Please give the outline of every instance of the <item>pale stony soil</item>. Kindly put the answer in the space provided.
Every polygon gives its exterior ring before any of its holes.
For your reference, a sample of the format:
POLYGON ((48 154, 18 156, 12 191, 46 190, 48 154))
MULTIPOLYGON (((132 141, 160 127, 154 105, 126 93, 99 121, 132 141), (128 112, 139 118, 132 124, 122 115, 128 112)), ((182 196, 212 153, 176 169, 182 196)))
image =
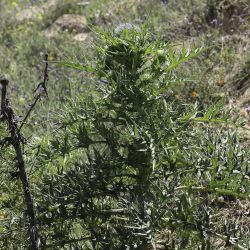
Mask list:
MULTIPOLYGON (((71 35, 74 41, 82 42, 86 41, 89 37, 88 35, 89 31, 87 21, 85 16, 81 15, 67 14, 63 14, 56 19, 44 32, 45 36, 49 38, 55 38, 60 35, 60 33, 66 32, 71 35)), ((16 20, 18 24, 19 24, 31 21, 36 21, 37 19, 41 19, 48 14, 51 15, 55 14, 60 8, 62 9, 66 8, 70 1, 53 0, 49 0, 42 5, 38 6, 32 6, 28 8, 21 10, 16 16, 16 20)))
POLYGON ((17 23, 23 23, 29 21, 35 20, 45 14, 49 12, 51 13, 55 12, 58 8, 63 8, 70 2, 68 1, 54 0, 48 0, 43 4, 39 6, 31 6, 28 8, 21 10, 16 16, 17 23))
POLYGON ((67 32, 71 34, 73 39, 77 41, 82 41, 81 42, 86 40, 88 36, 89 29, 87 25, 87 21, 85 17, 80 15, 77 15, 65 14, 61 16, 53 23, 53 24, 44 31, 44 33, 48 38, 52 38, 56 37, 60 35, 60 32, 67 32))

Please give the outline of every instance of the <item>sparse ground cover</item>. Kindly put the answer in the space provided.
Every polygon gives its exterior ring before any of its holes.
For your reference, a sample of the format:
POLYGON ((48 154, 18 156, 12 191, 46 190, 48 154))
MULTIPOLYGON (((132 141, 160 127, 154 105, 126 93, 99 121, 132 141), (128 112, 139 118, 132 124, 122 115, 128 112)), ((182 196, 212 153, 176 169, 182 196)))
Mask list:
MULTIPOLYGON (((249 81, 249 1, 215 1, 170 1, 165 5, 160 1, 122 1, 6 1, 0 2, 0 74, 8 78, 11 82, 10 100, 17 114, 25 114, 32 102, 33 91, 42 76, 44 54, 48 53, 50 62, 49 85, 49 99, 43 101, 36 107, 23 131, 28 141, 26 161, 31 174, 30 179, 37 205, 38 219, 44 222, 40 226, 44 231, 42 235, 43 245, 47 238, 48 249, 105 249, 105 241, 94 244, 92 239, 104 234, 109 238, 108 231, 113 232, 114 241, 108 249, 125 249, 121 242, 125 239, 132 242, 143 241, 143 236, 137 236, 137 241, 130 237, 128 232, 122 239, 116 229, 126 220, 122 213, 107 216, 108 220, 99 215, 98 219, 87 217, 79 210, 79 217, 74 217, 71 212, 79 196, 75 195, 78 186, 91 171, 87 169, 79 172, 80 180, 75 174, 75 160, 84 161, 81 157, 82 151, 72 150, 71 146, 83 131, 78 120, 72 126, 63 124, 68 120, 82 118, 78 105, 85 105, 91 117, 93 108, 91 102, 83 104, 85 99, 95 92, 100 80, 93 73, 62 66, 62 61, 69 66, 83 68, 86 63, 96 59, 96 53, 92 48, 93 43, 98 43, 95 27, 102 27, 107 30, 112 30, 122 23, 128 23, 139 26, 146 23, 151 34, 150 40, 168 44, 177 54, 183 46, 188 49, 205 48, 205 51, 195 58, 173 69, 173 75, 169 97, 172 103, 188 103, 200 112, 208 110, 210 105, 224 97, 224 108, 233 121, 229 127, 220 127, 219 134, 228 129, 237 131, 245 150, 249 152, 249 116, 250 112, 249 81), (61 25, 54 36, 47 36, 46 32, 65 14, 70 15, 82 15, 88 24, 74 28, 67 23, 61 25), (60 185, 67 187, 68 201, 61 202, 62 191, 60 185), (244 128, 236 129, 241 120, 245 124, 244 128), (110 222, 110 229, 103 228, 104 222, 110 222), (84 34, 79 41, 73 38, 78 34, 84 34), (62 124, 66 125, 64 131, 59 129, 62 124), (92 222, 97 228, 92 229, 90 226, 92 222), (50 189, 54 184, 55 194, 50 189), (65 109, 71 102, 70 110, 65 109), (62 148, 69 143, 69 148, 62 148), (51 179, 46 173, 51 173, 51 179), (74 164, 74 169, 69 168, 74 164), (81 243, 86 238, 86 243, 81 243), (52 195, 46 196, 46 192, 52 195)), ((247 249, 249 245, 249 198, 232 193, 228 195, 224 193, 209 194, 209 206, 204 202, 206 190, 197 191, 198 195, 190 201, 186 200, 189 194, 193 194, 189 189, 187 197, 181 192, 177 194, 177 200, 186 205, 177 211, 172 207, 176 200, 166 204, 170 213, 154 229, 153 240, 147 248, 168 249, 196 249, 200 247, 228 249, 247 249), (199 231, 197 224, 198 208, 202 210, 208 206, 212 225, 210 237, 197 236, 199 231), (187 224, 185 228, 182 223, 176 219, 176 225, 169 221, 170 216, 185 219, 187 224), (193 212, 194 217, 187 218, 193 212), (186 228, 186 235, 181 233, 186 228), (199 246, 199 240, 204 241, 199 246)), ((4 249, 8 246, 15 247, 23 243, 24 248, 29 244, 19 235, 26 235, 26 226, 23 222, 23 205, 20 184, 9 176, 13 166, 13 153, 10 149, 5 155, 3 148, 0 154, 1 169, 0 220, 1 241, 0 246, 4 249), (19 191, 13 194, 13 189, 19 191)), ((234 148, 234 132, 224 137, 226 152, 231 145, 236 158, 244 154, 244 164, 237 166, 247 172, 249 166, 249 156, 238 146, 234 148)), ((242 178, 244 189, 237 190, 243 194, 247 192, 249 182, 242 178)), ((199 177, 190 173, 187 179, 187 189, 191 188, 190 179, 199 177)), ((207 138, 206 143, 219 143, 215 134, 211 138, 207 138)), ((131 216, 127 224, 133 232, 135 226, 131 216)), ((95 100, 103 109, 107 104, 98 100, 99 89, 95 100)), ((130 198, 135 210, 137 205, 135 196, 130 198)), ((133 180, 128 178, 124 181, 136 187, 133 180)), ((103 206, 107 209, 106 201, 110 199, 105 196, 103 206)), ((110 117, 118 115, 113 108, 110 117)), ((86 127, 91 135, 91 122, 86 127)), ((98 202, 92 201, 91 206, 99 206, 98 202)), ((146 125, 140 125, 143 134, 146 125)), ((105 176, 105 181, 111 181, 109 176, 105 176)), ((227 183, 229 189, 235 184, 227 183)), ((156 189, 155 182, 150 188, 156 189)), ((125 174, 133 174, 132 169, 125 174)), ((112 199, 111 203, 117 205, 116 201, 112 199)), ((158 197, 159 204, 164 202, 158 197)), ((167 156, 160 156, 161 161, 167 156)), ((181 189, 184 185, 176 185, 181 189)), ((4 130, 1 126, 1 136, 4 130)), ((205 223, 205 217, 201 223, 205 223)))

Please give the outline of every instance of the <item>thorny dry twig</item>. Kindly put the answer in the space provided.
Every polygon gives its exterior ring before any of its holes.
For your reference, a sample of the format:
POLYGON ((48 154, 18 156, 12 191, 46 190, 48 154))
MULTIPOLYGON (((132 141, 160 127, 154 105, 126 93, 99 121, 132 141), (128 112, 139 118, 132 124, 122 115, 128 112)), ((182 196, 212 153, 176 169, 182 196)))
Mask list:
MULTIPOLYGON (((26 172, 23 154, 22 147, 20 147, 24 144, 24 140, 21 134, 21 129, 33 109, 38 101, 44 94, 40 93, 35 97, 35 101, 31 106, 22 122, 21 126, 19 127, 13 110, 10 104, 8 99, 6 98, 7 92, 7 87, 10 82, 6 79, 1 79, 0 83, 2 87, 1 106, 0 118, 0 122, 6 122, 8 126, 8 131, 11 135, 1 140, 0 141, 0 146, 8 145, 12 145, 15 151, 16 155, 18 171, 18 175, 22 183, 24 198, 26 206, 28 218, 29 230, 29 234, 31 242, 31 248, 34 250, 38 250, 40 245, 40 240, 38 232, 37 225, 32 196, 30 191, 30 187, 28 177, 26 172)), ((46 85, 46 83, 48 80, 48 64, 47 60, 49 56, 45 55, 45 59, 46 63, 44 73, 44 78, 42 82, 37 86, 36 90, 42 88, 43 92, 48 96, 46 85)))
POLYGON ((41 98, 45 93, 46 97, 48 97, 47 87, 46 84, 48 80, 48 56, 46 53, 45 58, 45 63, 44 78, 42 82, 40 83, 39 83, 34 92, 38 91, 36 90, 41 90, 35 98, 34 102, 33 103, 30 107, 30 108, 27 113, 22 122, 19 129, 21 130, 21 129, 25 123, 31 112, 33 110, 37 103, 41 98))

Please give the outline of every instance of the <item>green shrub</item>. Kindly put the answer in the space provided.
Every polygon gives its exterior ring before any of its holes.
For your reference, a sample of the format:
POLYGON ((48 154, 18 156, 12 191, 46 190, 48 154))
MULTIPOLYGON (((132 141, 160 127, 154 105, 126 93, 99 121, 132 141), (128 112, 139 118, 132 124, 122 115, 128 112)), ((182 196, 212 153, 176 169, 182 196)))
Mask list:
MULTIPOLYGON (((249 154, 238 145, 237 138, 227 113, 223 112, 223 101, 221 100, 206 111, 199 111, 195 103, 188 104, 174 97, 175 87, 181 80, 177 73, 176 67, 200 53, 202 49, 190 51, 183 48, 178 54, 170 45, 154 39, 145 27, 137 27, 127 24, 114 32, 98 31, 100 41, 96 48, 96 60, 85 65, 62 62, 63 65, 88 71, 95 84, 91 87, 86 86, 85 93, 76 97, 69 102, 58 117, 59 127, 50 139, 41 141, 39 152, 36 156, 36 172, 35 197, 43 248, 63 249, 157 249, 161 246, 167 249, 211 249, 222 243, 226 246, 232 245, 241 249, 248 248, 244 229, 238 225, 217 216, 218 209, 217 200, 222 197, 226 200, 249 199, 249 180, 248 176, 249 154)), ((9 244, 14 240, 10 237, 4 243, 9 244)))
POLYGON ((61 126, 54 139, 49 142, 49 151, 44 147, 40 165, 46 164, 47 173, 42 172, 43 180, 39 186, 40 193, 36 194, 42 227, 49 226, 50 230, 41 230, 44 234, 44 243, 59 249, 63 247, 79 247, 83 249, 153 249, 163 244, 168 249, 207 249, 224 240, 226 244, 246 245, 240 237, 236 243, 230 237, 237 231, 236 227, 229 232, 225 230, 222 222, 215 215, 217 198, 222 196, 226 199, 249 199, 249 191, 247 173, 249 164, 246 152, 240 148, 227 116, 222 109, 222 101, 211 107, 206 111, 198 111, 195 104, 185 104, 173 97, 175 86, 180 80, 174 71, 177 66, 196 55, 201 50, 187 51, 183 49, 178 55, 170 46, 159 41, 153 41, 150 33, 143 27, 139 28, 124 24, 119 33, 98 31, 100 42, 96 49, 96 61, 91 65, 72 64, 68 62, 61 63, 76 68, 88 69, 96 80, 95 89, 85 95, 73 99, 61 115, 60 122, 61 126))

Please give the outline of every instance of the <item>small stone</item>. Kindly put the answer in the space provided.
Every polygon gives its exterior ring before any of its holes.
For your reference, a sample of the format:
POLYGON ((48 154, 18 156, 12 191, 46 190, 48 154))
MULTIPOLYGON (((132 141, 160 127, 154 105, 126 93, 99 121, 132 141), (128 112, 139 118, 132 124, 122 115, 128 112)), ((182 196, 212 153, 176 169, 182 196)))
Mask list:
POLYGON ((75 41, 79 42, 83 42, 87 40, 88 36, 88 34, 86 33, 80 33, 76 34, 73 38, 75 41))
MULTIPOLYGON (((80 15, 76 15, 66 14, 60 17, 44 32, 47 37, 52 38, 50 37, 55 37, 57 36, 59 32, 68 32, 73 34, 80 33, 85 33, 89 32, 88 26, 87 25, 87 21, 85 17, 80 15)), ((82 34, 82 38, 83 40, 83 36, 82 34)))

